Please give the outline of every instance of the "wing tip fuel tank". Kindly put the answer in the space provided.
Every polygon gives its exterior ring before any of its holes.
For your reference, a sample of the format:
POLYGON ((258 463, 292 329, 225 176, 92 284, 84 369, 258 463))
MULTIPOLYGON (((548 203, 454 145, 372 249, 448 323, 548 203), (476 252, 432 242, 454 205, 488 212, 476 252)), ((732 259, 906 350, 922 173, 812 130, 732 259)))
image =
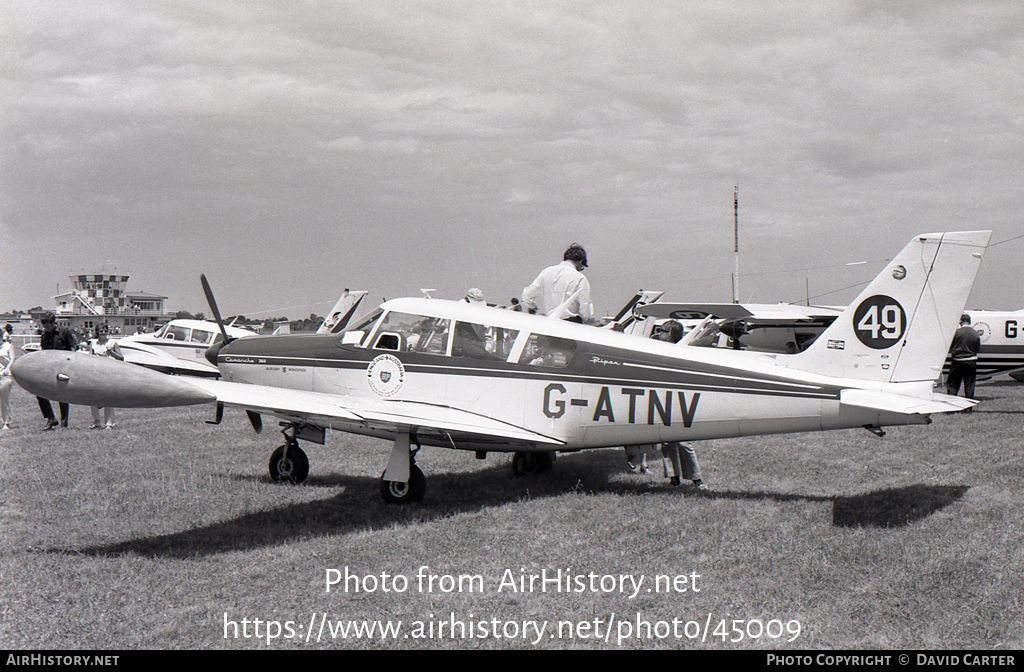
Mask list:
POLYGON ((216 401, 216 396, 182 379, 152 371, 143 367, 85 353, 48 350, 28 354, 16 360, 11 368, 12 376, 19 385, 32 394, 54 401, 79 405, 120 408, 148 408, 202 404, 216 401))

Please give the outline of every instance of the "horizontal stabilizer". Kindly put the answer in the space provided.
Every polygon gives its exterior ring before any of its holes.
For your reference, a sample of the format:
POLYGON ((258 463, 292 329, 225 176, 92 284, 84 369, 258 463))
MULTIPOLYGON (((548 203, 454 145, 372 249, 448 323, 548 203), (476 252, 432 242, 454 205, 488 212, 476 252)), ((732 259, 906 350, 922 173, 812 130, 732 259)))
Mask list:
POLYGON ((973 400, 942 394, 934 394, 927 398, 921 398, 887 392, 859 389, 843 389, 840 394, 840 403, 847 405, 882 411, 906 414, 926 414, 961 411, 973 407, 977 402, 973 400))

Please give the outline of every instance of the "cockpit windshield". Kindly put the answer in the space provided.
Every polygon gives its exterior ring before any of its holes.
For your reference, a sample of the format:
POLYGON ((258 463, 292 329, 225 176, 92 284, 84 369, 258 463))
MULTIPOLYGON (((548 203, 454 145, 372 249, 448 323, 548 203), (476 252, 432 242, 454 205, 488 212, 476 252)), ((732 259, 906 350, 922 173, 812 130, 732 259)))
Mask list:
POLYGON ((340 342, 343 344, 353 344, 358 345, 362 343, 366 336, 373 328, 373 326, 380 317, 383 312, 382 308, 377 308, 353 325, 348 327, 342 332, 340 342))
POLYGON ((563 368, 568 365, 578 346, 576 342, 571 340, 538 334, 531 334, 518 360, 520 364, 527 364, 533 366, 539 366, 563 368))

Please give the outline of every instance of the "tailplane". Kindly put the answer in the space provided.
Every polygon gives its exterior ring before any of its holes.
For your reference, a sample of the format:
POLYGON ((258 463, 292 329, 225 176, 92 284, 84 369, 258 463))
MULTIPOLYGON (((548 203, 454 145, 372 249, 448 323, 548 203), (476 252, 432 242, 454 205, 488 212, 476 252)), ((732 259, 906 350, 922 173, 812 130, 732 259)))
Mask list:
POLYGON ((839 377, 890 383, 933 381, 939 378, 947 351, 969 295, 991 232, 974 231, 917 235, 820 336, 806 351, 791 358, 788 367, 839 377))

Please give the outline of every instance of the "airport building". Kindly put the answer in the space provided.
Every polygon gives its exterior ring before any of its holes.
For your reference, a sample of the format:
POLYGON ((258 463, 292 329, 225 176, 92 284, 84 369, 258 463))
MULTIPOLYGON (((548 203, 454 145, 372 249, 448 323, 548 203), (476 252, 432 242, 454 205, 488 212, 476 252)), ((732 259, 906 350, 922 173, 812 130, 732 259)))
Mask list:
MULTIPOLYGON (((128 275, 89 274, 85 275, 71 275, 72 289, 53 297, 56 305, 53 310, 57 323, 81 332, 90 331, 100 324, 105 323, 113 330, 126 334, 132 334, 139 330, 152 331, 172 319, 174 314, 165 310, 164 304, 168 297, 145 292, 127 292, 128 275)), ((32 310, 32 319, 38 323, 39 316, 45 309, 32 310)))

